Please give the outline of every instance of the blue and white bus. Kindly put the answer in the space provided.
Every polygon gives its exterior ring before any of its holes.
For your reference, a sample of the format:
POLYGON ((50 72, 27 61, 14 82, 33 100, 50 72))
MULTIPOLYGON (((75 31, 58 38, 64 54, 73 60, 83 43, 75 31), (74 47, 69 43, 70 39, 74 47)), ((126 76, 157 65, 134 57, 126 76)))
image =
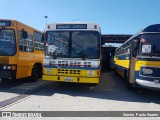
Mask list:
POLYGON ((115 54, 114 60, 115 62, 115 72, 119 74, 121 76, 127 81, 128 85, 133 85, 139 87, 146 87, 152 89, 160 89, 160 24, 155 24, 147 27, 136 34, 126 41, 123 45, 116 49, 115 54))

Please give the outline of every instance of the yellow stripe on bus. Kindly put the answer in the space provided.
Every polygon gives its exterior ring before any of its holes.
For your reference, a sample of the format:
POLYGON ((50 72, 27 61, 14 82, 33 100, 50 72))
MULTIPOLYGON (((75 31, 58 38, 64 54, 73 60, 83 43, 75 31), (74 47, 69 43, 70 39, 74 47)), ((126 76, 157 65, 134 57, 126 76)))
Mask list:
POLYGON ((115 64, 121 66, 125 68, 129 68, 129 60, 117 60, 116 59, 115 64))
POLYGON ((135 70, 138 71, 140 70, 141 66, 154 67, 160 67, 160 61, 148 61, 136 60, 135 70))

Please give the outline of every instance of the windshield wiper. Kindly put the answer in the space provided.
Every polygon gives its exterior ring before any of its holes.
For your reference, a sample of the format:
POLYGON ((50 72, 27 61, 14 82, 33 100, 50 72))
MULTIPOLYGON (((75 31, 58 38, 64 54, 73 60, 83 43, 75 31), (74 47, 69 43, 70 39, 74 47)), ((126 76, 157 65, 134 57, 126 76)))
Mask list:
POLYGON ((0 35, 2 32, 5 28, 3 27, 1 28, 0 29, 0 35))
POLYGON ((89 59, 91 58, 83 52, 81 50, 78 54, 75 49, 71 49, 76 53, 77 57, 83 58, 81 59, 86 61, 86 58, 90 58, 89 59))
MULTIPOLYGON (((86 61, 86 58, 92 59, 90 57, 83 52, 81 51, 79 52, 75 51, 77 50, 72 47, 72 51, 78 56, 75 57, 81 58, 83 58, 81 59, 86 61)), ((66 48, 68 52, 69 50, 68 46, 67 45, 66 48)))
POLYGON ((85 52, 80 51, 78 54, 78 56, 82 58, 82 59, 86 61, 86 57, 87 58, 89 57, 85 54, 83 53, 85 52))
POLYGON ((156 56, 160 57, 160 51, 158 50, 154 50, 156 51, 152 51, 149 55, 149 56, 153 57, 151 56, 156 56))
POLYGON ((46 52, 45 51, 45 56, 52 57, 54 59, 58 58, 56 57, 58 56, 54 54, 56 53, 51 53, 53 54, 46 52))

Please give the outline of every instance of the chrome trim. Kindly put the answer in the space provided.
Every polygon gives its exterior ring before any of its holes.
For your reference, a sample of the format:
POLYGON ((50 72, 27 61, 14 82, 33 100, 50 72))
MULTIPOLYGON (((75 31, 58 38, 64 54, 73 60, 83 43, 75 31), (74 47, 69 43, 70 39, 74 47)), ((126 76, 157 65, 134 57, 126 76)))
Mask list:
POLYGON ((148 87, 156 88, 160 88, 160 83, 157 83, 149 81, 138 79, 136 79, 136 83, 143 86, 148 87))

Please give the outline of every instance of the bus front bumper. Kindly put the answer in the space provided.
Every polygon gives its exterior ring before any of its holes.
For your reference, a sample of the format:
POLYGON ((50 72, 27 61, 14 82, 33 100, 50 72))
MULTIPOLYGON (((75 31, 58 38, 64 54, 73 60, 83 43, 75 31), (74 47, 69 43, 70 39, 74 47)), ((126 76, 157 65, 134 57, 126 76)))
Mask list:
POLYGON ((159 83, 157 82, 149 81, 138 79, 136 79, 136 83, 141 86, 147 87, 147 88, 160 89, 160 81, 159 83))
POLYGON ((16 71, 0 71, 0 79, 16 79, 16 71))
POLYGON ((83 83, 99 83, 99 77, 80 77, 66 76, 57 76, 47 75, 43 75, 42 80, 53 81, 64 82, 68 82, 83 83))

